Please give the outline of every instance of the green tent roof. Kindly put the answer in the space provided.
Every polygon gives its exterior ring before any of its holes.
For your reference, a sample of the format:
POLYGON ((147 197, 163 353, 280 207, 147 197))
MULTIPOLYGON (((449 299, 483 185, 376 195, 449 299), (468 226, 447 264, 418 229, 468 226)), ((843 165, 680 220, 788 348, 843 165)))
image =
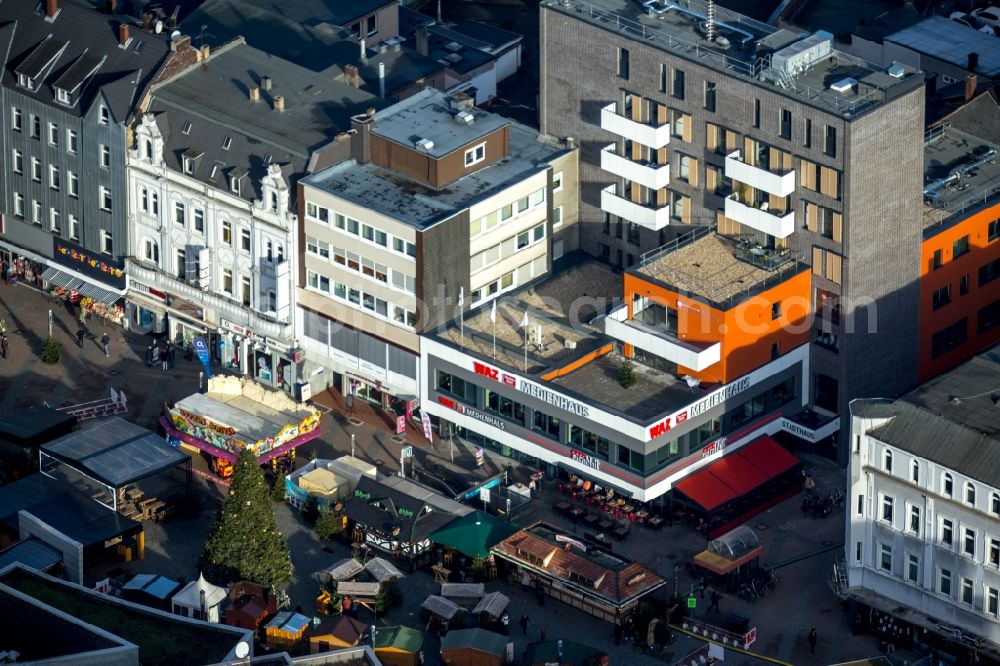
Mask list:
POLYGON ((393 627, 380 627, 375 631, 374 645, 375 649, 386 648, 395 648, 411 654, 417 654, 421 649, 424 637, 422 633, 414 629, 404 626, 397 626, 393 627))
POLYGON ((470 628, 472 629, 450 630, 441 640, 441 652, 459 649, 473 649, 487 654, 498 655, 505 654, 507 639, 502 635, 480 628, 470 628))
POLYGON ((452 548, 470 557, 484 559, 489 556, 491 547, 516 533, 519 529, 495 517, 480 511, 475 511, 464 516, 459 517, 432 533, 429 538, 432 542, 452 548))

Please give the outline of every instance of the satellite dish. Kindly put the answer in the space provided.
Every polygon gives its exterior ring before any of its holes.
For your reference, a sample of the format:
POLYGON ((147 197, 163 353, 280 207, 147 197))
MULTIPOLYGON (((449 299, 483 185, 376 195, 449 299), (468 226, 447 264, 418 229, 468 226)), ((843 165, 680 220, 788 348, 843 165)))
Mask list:
POLYGON ((235 654, 237 658, 242 659, 246 658, 249 654, 250 650, 249 644, 244 641, 240 641, 235 648, 235 654))
POLYGON ((175 30, 171 33, 170 37, 171 41, 175 41, 179 39, 182 35, 181 31, 175 30))

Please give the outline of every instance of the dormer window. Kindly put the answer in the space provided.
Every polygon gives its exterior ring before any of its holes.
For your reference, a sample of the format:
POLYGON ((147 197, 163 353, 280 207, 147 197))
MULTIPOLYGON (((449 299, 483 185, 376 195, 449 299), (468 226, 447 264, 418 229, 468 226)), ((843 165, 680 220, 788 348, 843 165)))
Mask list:
POLYGON ((195 149, 187 149, 182 155, 182 165, 184 173, 190 175, 194 174, 198 166, 198 160, 202 157, 203 153, 195 149))
POLYGON ((239 176, 230 176, 230 188, 232 193, 240 194, 240 180, 241 180, 239 176))
POLYGON ((22 87, 27 88, 32 91, 34 87, 34 80, 23 73, 18 75, 18 84, 22 87))
POLYGON ((57 102, 66 105, 71 105, 71 100, 69 92, 65 90, 60 88, 56 88, 56 98, 57 102))
POLYGON ((183 165, 184 173, 189 174, 194 174, 194 160, 189 157, 183 157, 183 165))
POLYGON ((99 108, 99 123, 102 125, 108 125, 110 122, 110 112, 109 108, 105 104, 101 104, 99 108))

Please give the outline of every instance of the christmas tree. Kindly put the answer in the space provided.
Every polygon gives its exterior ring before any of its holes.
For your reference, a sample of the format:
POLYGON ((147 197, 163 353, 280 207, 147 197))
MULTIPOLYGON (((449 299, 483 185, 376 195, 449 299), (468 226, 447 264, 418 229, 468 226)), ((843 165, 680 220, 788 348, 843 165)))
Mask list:
POLYGON ((289 581, 293 572, 286 538, 278 531, 264 474, 254 454, 248 449, 244 449, 238 458, 231 480, 228 496, 206 542, 201 558, 201 569, 209 579, 218 584, 246 581, 274 588, 289 581))

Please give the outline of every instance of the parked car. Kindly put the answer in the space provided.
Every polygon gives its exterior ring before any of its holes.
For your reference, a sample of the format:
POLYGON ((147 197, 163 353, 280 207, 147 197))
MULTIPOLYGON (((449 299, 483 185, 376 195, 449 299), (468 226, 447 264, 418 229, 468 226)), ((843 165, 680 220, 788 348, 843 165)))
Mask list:
POLYGON ((985 24, 991 26, 995 29, 1000 29, 1000 8, 994 7, 988 7, 984 8, 979 8, 972 11, 971 14, 985 24))
POLYGON ((994 31, 992 26, 988 25, 981 20, 972 15, 961 12, 954 12, 948 17, 952 20, 978 31, 993 35, 994 31))

